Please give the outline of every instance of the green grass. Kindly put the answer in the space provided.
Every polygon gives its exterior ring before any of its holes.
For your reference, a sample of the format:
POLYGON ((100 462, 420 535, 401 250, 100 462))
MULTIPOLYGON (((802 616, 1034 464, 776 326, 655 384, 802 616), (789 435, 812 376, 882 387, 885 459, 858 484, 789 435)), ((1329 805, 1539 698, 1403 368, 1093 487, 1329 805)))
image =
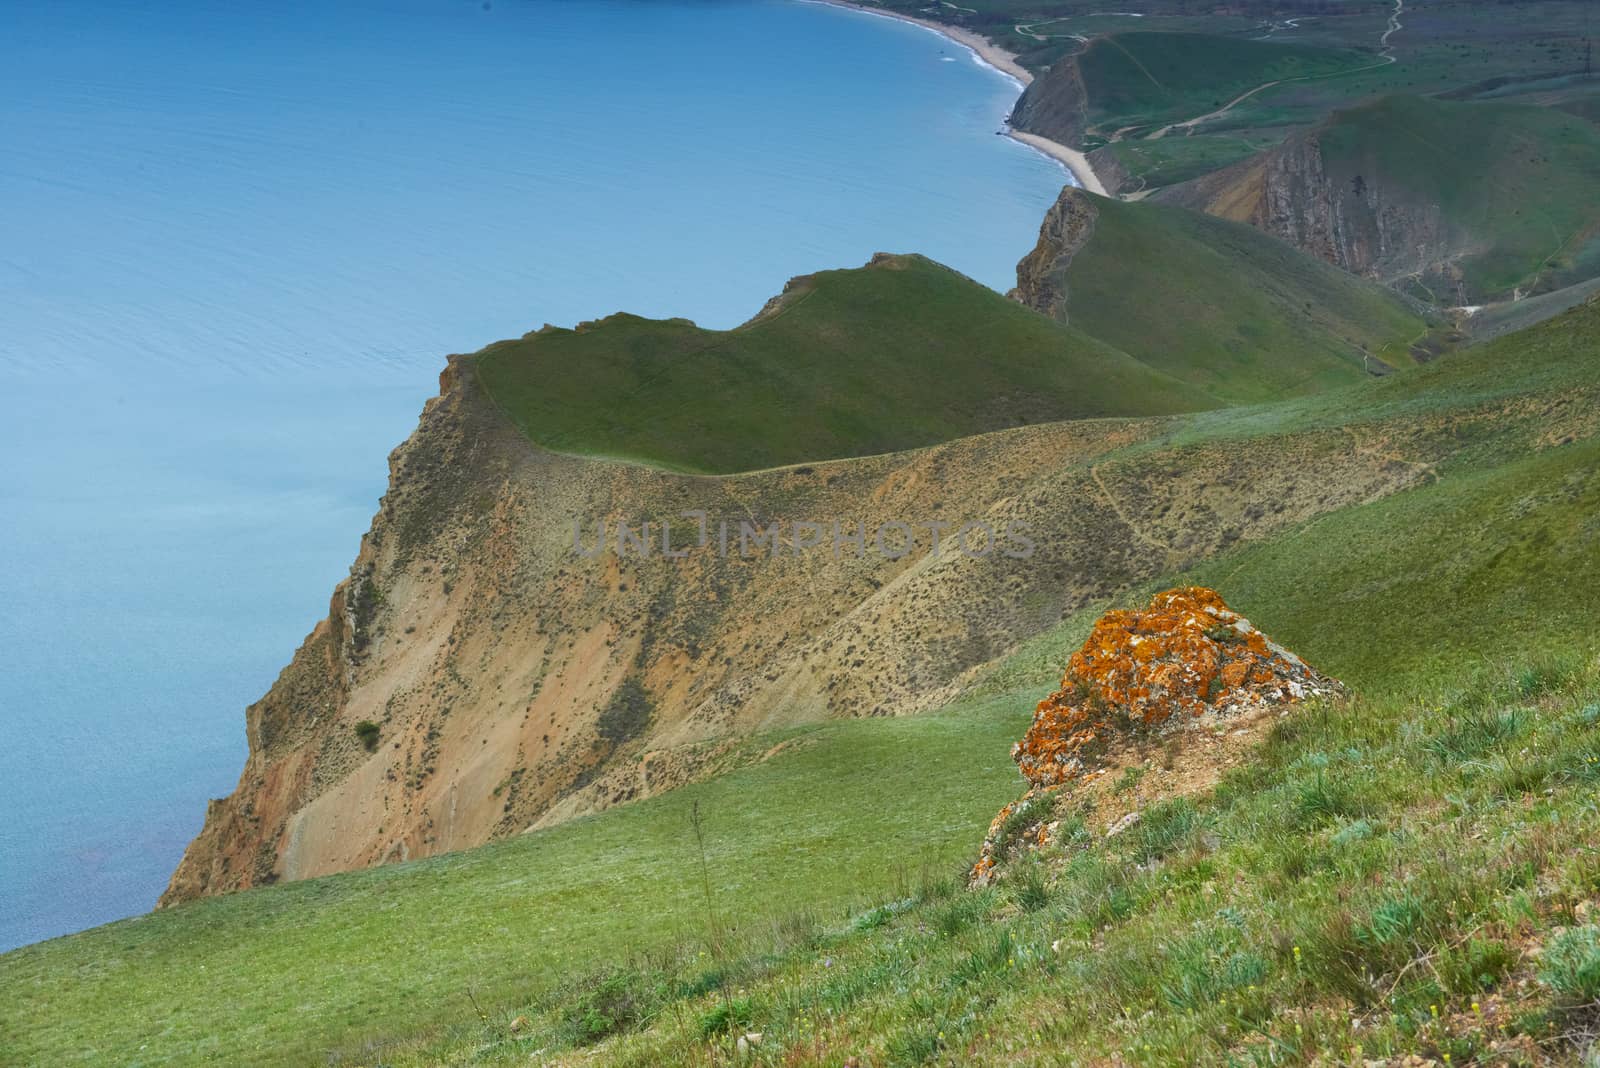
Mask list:
POLYGON ((1319 136, 1329 180, 1347 189, 1360 177, 1367 185, 1383 188, 1389 211, 1438 212, 1446 227, 1442 242, 1462 252, 1463 283, 1472 299, 1509 295, 1513 288, 1535 289, 1550 275, 1552 287, 1582 280, 1566 269, 1600 225, 1600 128, 1558 110, 1509 104, 1460 103, 1400 95, 1337 113, 1319 136))
MULTIPOLYGON (((1600 931, 1580 920, 1600 887, 1600 812, 1591 799, 1600 774, 1600 668, 1592 660, 1548 666, 1531 686, 1526 671, 1469 671, 1417 694, 1362 698, 1337 708, 1309 708, 1278 726, 1253 763, 1229 774, 1209 795, 1149 809, 1142 824, 1119 838, 1055 846, 987 891, 965 892, 934 878, 852 923, 817 923, 800 939, 760 938, 718 965, 744 1015, 738 1029, 762 1032, 749 1062, 774 1065, 837 1065, 850 1055, 872 1065, 1089 1063, 1108 1056, 1132 1065, 1347 1063, 1414 1056, 1455 1064, 1576 1063, 1600 988, 1600 931), (1431 742, 1486 714, 1513 709, 1517 723, 1465 760, 1441 755, 1431 742)), ((691 949, 629 967, 634 988, 651 991, 652 1017, 594 1050, 582 1063, 629 1065, 714 1063, 732 1054, 733 1037, 706 1026, 724 995, 684 979, 696 962, 691 949)), ((386 1054, 388 1065, 524 1062, 535 1049, 568 1064, 560 1020, 577 993, 529 1002, 386 1054), (512 1012, 527 1012, 530 1026, 514 1036, 505 1025, 512 1012)))
POLYGON ((561 976, 705 932, 702 887, 689 811, 698 802, 704 821, 714 890, 739 938, 800 904, 835 918, 914 876, 923 864, 951 870, 969 851, 976 830, 1015 792, 1008 746, 1026 724, 1026 700, 985 700, 933 717, 843 722, 783 735, 792 748, 757 766, 555 829, 437 858, 205 900, 13 951, 0 958, 0 1062, 24 1064, 195 1064, 306 1063, 323 1059, 329 1049, 356 1050, 365 1036, 390 1036, 458 1020, 479 1004, 501 1006, 561 984, 561 976))
POLYGON ((1213 399, 1072 328, 1054 323, 938 264, 917 256, 902 256, 859 269, 824 272, 801 281, 779 309, 732 331, 707 331, 682 320, 655 321, 622 314, 572 330, 552 329, 488 347, 476 358, 479 376, 499 405, 537 443, 554 451, 635 459, 674 469, 721 473, 899 450, 1026 423, 1098 416, 1172 413, 1216 405, 1213 399))
POLYGON ((1319 667, 1371 686, 1401 678, 1434 676, 1479 659, 1521 658, 1591 644, 1600 611, 1600 441, 1590 440, 1480 472, 1465 473, 1365 507, 1337 512, 1295 534, 1196 569, 1193 580, 1217 587, 1232 604, 1248 605, 1251 620, 1292 649, 1314 650, 1319 667))
POLYGON ((1365 352, 1396 368, 1409 364, 1408 346, 1427 330, 1426 322, 1394 294, 1297 251, 1249 227, 1164 205, 1098 200, 1094 237, 1074 258, 1066 274, 1069 319, 1079 327, 1163 371, 1235 403, 1247 403, 1358 382, 1367 377, 1365 352))
POLYGON ((1095 39, 1078 60, 1088 97, 1087 112, 1090 124, 1107 135, 1123 127, 1153 127, 1193 118, 1222 108, 1242 94, 1266 82, 1330 76, 1374 63, 1373 56, 1351 51, 1190 33, 1138 32, 1110 35, 1095 39))
POLYGON ((1109 147, 1122 165, 1134 179, 1128 188, 1118 191, 1125 194, 1180 183, 1242 161, 1262 150, 1280 143, 1282 138, 1274 134, 1256 135, 1209 134, 1120 141, 1109 147))

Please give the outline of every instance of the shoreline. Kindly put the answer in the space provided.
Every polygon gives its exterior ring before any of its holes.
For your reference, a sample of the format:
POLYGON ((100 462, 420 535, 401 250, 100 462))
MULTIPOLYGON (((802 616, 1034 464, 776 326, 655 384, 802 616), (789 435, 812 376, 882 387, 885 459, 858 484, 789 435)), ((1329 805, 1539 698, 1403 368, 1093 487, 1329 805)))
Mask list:
MULTIPOLYGON (((1017 62, 1017 57, 976 32, 932 20, 885 10, 857 0, 801 0, 908 23, 936 33, 971 53, 979 63, 989 67, 1015 83, 1021 93, 1032 81, 1034 76, 1017 62)), ((1036 151, 1063 166, 1081 189, 1103 196, 1109 195, 1084 153, 1039 135, 1018 130, 1011 125, 1008 116, 1004 126, 1005 136, 1036 151)))

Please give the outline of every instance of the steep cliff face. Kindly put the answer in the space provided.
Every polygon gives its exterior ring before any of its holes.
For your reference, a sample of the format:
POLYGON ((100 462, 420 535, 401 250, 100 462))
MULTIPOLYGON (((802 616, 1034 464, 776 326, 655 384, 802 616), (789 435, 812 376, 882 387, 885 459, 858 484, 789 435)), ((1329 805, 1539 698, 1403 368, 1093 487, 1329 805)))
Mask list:
POLYGON ((250 754, 234 794, 212 804, 162 903, 459 849, 670 788, 730 759, 728 741, 754 730, 824 717, 908 714, 943 702, 983 665, 1082 605, 1189 560, 1416 481, 1419 473, 1358 449, 1340 432, 1312 435, 1299 449, 1318 477, 1267 462, 1272 444, 1190 449, 1176 466, 1170 452, 1105 462, 1098 457, 1163 432, 1166 422, 1105 420, 1020 428, 911 452, 718 478, 669 474, 630 465, 554 455, 536 448, 505 419, 477 381, 472 357, 454 360, 412 438, 391 456, 391 484, 346 583, 269 693, 247 712, 250 754), (741 520, 757 531, 778 527, 776 549, 741 551, 741 520), (975 528, 964 553, 956 528, 974 520, 997 532, 993 545, 975 528), (709 516, 706 544, 700 543, 694 509, 709 516), (633 542, 651 521, 649 556, 633 542), (610 526, 604 551, 594 552, 600 522, 610 526), (929 523, 948 523, 934 552, 929 523), (617 523, 630 529, 618 552, 617 523), (664 525, 674 555, 661 551, 664 525))
POLYGON ((1036 247, 1017 264, 1017 287, 1008 294, 1028 307, 1061 322, 1069 322, 1066 273, 1074 257, 1091 239, 1099 212, 1092 197, 1072 187, 1066 187, 1048 211, 1042 223, 1036 247))
POLYGON ((1080 144, 1087 126, 1087 94, 1078 59, 1073 55, 1058 60, 1029 83, 1014 106, 1008 122, 1017 130, 1038 135, 1066 146, 1075 147, 1080 144))
POLYGON ((1288 138, 1282 145, 1227 169, 1159 192, 1155 198, 1247 223, 1353 273, 1404 287, 1409 293, 1442 305, 1474 304, 1556 289, 1594 277, 1600 250, 1600 202, 1593 194, 1600 181, 1600 130, 1553 109, 1396 96, 1336 113, 1320 126, 1288 138))
POLYGON ((1222 171, 1157 193, 1155 198, 1253 226, 1349 272, 1387 283, 1406 277, 1419 277, 1424 285, 1441 287, 1453 301, 1464 303, 1468 295, 1452 262, 1473 247, 1472 237, 1446 224, 1439 203, 1422 201, 1376 176, 1368 178, 1324 153, 1321 130, 1291 136, 1284 144, 1222 171))

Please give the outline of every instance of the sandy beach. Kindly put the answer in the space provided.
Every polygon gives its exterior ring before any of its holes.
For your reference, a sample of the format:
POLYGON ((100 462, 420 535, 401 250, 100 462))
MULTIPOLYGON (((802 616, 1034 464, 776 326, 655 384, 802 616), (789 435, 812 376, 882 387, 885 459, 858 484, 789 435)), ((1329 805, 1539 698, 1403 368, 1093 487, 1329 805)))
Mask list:
MULTIPOLYGON (((1018 84, 1019 95, 1033 80, 1033 75, 1018 63, 1016 56, 973 31, 931 20, 884 10, 873 5, 852 0, 805 0, 910 23, 939 34, 971 52, 983 63, 1005 75, 1018 84)), ((1015 130, 1007 123, 1006 133, 1013 139, 1051 158, 1066 167, 1081 187, 1097 195, 1108 195, 1084 153, 1038 135, 1015 130)))
POLYGON ((1016 130, 1008 126, 1007 130, 1008 136, 1062 163, 1074 176, 1081 187, 1089 192, 1104 196, 1109 195, 1090 164, 1085 154, 1041 136, 1016 130))

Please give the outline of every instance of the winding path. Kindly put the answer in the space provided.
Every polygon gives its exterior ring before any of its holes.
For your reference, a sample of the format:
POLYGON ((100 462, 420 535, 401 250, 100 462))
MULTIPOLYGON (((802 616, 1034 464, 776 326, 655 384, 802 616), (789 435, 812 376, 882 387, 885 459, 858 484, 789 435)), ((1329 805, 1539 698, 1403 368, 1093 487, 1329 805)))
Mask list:
MULTIPOLYGON (((1321 80, 1326 78, 1343 77, 1395 63, 1394 46, 1389 43, 1391 36, 1403 28, 1400 18, 1404 10, 1404 0, 1395 0, 1395 7, 1388 20, 1388 27, 1380 38, 1380 61, 1370 65, 1328 75, 1315 75, 1270 81, 1257 86, 1240 95, 1220 109, 1185 121, 1164 126, 1147 136, 1144 140, 1159 140, 1174 129, 1189 129, 1225 115, 1240 103, 1265 90, 1289 81, 1321 80)), ((1117 131, 1112 140, 1119 140, 1123 133, 1136 126, 1117 131)))

